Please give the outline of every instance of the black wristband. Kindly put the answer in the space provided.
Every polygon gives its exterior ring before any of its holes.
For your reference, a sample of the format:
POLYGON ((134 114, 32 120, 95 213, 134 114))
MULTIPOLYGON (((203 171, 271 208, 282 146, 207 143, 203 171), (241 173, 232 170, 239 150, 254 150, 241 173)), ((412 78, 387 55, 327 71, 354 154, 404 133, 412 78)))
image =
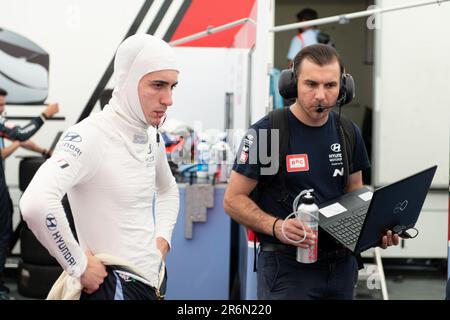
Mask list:
POLYGON ((43 119, 47 120, 50 118, 46 116, 45 113, 41 113, 41 115, 45 118, 43 119))
POLYGON ((280 218, 276 218, 274 222, 272 227, 273 237, 278 240, 276 236, 275 231, 276 222, 279 220, 280 220, 280 218))

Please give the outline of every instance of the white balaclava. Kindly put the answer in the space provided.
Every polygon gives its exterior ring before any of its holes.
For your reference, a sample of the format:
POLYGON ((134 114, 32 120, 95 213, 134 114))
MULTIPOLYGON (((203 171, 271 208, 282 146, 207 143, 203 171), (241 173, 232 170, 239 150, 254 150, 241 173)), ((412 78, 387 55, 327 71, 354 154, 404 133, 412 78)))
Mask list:
POLYGON ((179 71, 176 62, 175 54, 172 48, 164 41, 151 35, 145 34, 136 34, 123 41, 117 50, 114 63, 115 85, 112 97, 109 103, 110 107, 132 126, 148 128, 149 119, 145 119, 140 103, 138 91, 138 84, 142 77, 149 73, 164 70, 172 70, 179 71))
POLYGON ((131 154, 137 158, 144 150, 147 144, 148 138, 147 131, 150 119, 146 119, 141 107, 138 91, 139 82, 143 76, 152 72, 164 70, 174 70, 179 72, 174 52, 172 48, 164 41, 156 37, 146 34, 137 34, 128 38, 120 44, 116 53, 114 65, 115 85, 112 96, 108 104, 104 109, 105 115, 110 118, 114 126, 118 129, 118 133, 122 136, 131 154))

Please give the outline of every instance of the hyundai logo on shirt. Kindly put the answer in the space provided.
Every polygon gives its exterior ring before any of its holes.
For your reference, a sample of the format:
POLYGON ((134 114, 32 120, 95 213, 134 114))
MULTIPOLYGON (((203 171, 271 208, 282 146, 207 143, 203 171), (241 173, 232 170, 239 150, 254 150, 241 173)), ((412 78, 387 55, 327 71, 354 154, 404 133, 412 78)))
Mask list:
POLYGON ((331 146, 331 150, 334 152, 340 152, 341 150, 341 145, 338 143, 333 144, 331 146))

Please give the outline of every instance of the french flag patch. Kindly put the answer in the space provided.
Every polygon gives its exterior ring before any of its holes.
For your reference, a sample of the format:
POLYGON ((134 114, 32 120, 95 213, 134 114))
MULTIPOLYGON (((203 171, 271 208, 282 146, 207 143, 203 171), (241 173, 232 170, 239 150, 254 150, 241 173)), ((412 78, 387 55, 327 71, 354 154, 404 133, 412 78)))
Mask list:
POLYGON ((69 165, 65 160, 61 159, 59 159, 58 161, 57 159, 57 163, 60 168, 63 169, 69 166, 69 165))

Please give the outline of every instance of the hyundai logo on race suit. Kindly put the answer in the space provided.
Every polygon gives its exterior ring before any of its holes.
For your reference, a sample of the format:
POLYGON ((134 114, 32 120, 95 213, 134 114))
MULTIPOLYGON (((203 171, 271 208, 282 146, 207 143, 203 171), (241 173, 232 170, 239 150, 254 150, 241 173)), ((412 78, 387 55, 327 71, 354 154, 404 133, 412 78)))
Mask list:
POLYGON ((56 230, 57 226, 57 224, 56 217, 52 214, 48 214, 46 217, 46 225, 49 230, 52 231, 56 230))
POLYGON ((82 140, 81 136, 78 134, 74 132, 69 132, 64 136, 63 141, 77 142, 81 142, 82 140))
POLYGON ((333 144, 331 146, 331 150, 334 152, 340 152, 341 150, 341 145, 338 143, 333 144))

